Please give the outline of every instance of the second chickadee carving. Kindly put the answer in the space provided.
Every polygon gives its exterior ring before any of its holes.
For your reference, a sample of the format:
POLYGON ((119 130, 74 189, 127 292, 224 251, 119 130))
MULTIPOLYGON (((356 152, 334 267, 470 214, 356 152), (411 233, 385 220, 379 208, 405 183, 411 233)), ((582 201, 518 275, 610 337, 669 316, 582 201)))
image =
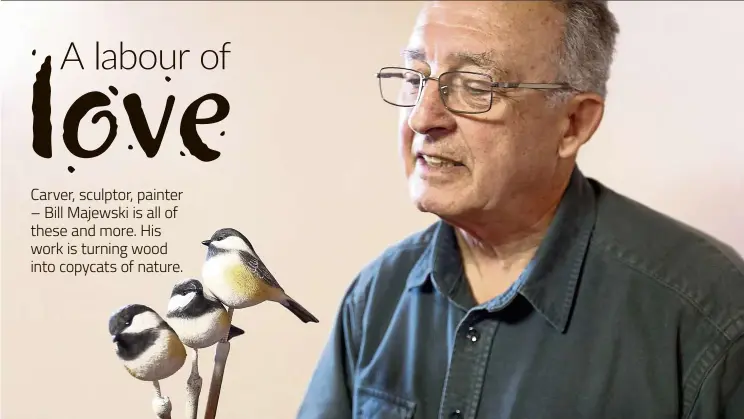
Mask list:
POLYGON ((302 321, 318 323, 318 319, 296 301, 288 296, 261 260, 249 240, 237 230, 230 228, 224 228, 216 231, 211 238, 202 242, 208 249, 206 258, 202 270, 202 277, 205 285, 223 304, 236 309, 248 307, 267 301, 273 301, 279 303, 290 311, 302 321))
POLYGON ((157 381, 166 379, 175 373, 184 365, 187 354, 183 344, 173 329, 151 308, 141 304, 130 304, 119 309, 111 315, 108 326, 109 332, 116 346, 116 355, 123 363, 125 368, 133 377, 145 381, 157 381))
POLYGON ((217 299, 204 290, 203 285, 197 279, 189 278, 177 282, 173 287, 166 314, 166 320, 176 332, 185 345, 194 349, 202 349, 213 345, 223 338, 231 339, 244 333, 242 329, 231 325, 226 309, 217 299))

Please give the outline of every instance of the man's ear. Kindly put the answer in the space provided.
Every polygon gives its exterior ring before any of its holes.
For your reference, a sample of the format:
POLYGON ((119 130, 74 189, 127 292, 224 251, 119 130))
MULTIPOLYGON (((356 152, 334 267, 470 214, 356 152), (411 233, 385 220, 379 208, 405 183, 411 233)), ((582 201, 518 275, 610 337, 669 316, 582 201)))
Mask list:
POLYGON ((587 143, 597 129, 602 119, 604 111, 604 100, 600 95, 593 93, 580 93, 571 98, 567 104, 565 110, 565 129, 559 143, 558 152, 561 158, 572 158, 577 154, 580 147, 587 143))

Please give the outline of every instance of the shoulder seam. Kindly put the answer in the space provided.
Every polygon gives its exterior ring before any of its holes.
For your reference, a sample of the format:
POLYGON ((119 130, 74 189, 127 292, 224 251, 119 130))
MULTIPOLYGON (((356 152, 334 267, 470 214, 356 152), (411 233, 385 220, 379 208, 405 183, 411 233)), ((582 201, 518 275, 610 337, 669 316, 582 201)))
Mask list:
MULTIPOLYGON (((694 308, 696 312, 712 326, 719 333, 728 340, 732 339, 721 327, 708 316, 694 299, 675 286, 652 272, 646 270, 639 266, 630 262, 624 258, 612 252, 607 252, 611 257, 639 273, 653 280, 664 287, 672 291, 694 308)), ((603 244, 606 249, 610 247, 625 248, 615 241, 610 239, 602 238, 597 238, 598 243, 603 244)))

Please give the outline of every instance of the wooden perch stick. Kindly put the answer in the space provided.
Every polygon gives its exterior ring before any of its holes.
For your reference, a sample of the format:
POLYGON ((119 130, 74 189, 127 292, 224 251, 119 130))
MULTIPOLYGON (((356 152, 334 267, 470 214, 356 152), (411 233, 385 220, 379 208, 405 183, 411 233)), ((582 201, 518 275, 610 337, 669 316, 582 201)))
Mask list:
MULTIPOLYGON (((230 342, 228 341, 229 333, 218 342, 216 346, 214 365, 207 402, 204 419, 215 419, 216 415, 227 358, 230 350, 230 342)), ((231 325, 234 310, 233 308, 228 308, 228 320, 231 325)))
POLYGON ((153 384, 155 388, 155 396, 152 401, 152 406, 153 410, 157 416, 161 419, 171 419, 171 412, 172 408, 171 403, 168 397, 163 397, 160 389, 159 381, 155 380, 153 384))

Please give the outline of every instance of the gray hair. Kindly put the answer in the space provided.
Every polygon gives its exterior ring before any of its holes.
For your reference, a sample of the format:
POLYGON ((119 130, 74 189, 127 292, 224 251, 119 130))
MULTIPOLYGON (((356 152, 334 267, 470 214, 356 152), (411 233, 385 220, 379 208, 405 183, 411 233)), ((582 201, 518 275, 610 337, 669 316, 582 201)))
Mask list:
POLYGON ((606 0, 554 0, 554 5, 560 9, 565 15, 565 23, 561 46, 557 59, 559 81, 569 83, 572 88, 581 91, 591 91, 605 97, 607 93, 607 83, 614 54, 616 37, 619 32, 619 26, 613 14, 609 9, 606 0))

